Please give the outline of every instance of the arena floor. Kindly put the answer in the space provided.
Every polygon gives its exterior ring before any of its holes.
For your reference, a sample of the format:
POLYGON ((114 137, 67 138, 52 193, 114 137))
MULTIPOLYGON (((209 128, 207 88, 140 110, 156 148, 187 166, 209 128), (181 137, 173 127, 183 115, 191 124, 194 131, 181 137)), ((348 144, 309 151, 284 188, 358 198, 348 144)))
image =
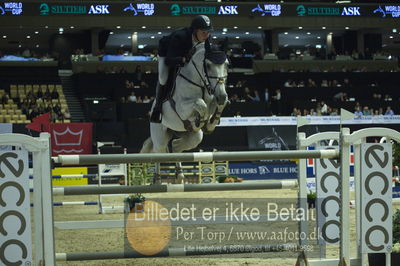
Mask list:
MULTIPOLYGON (((295 265, 296 258, 288 258, 281 253, 248 254, 221 255, 207 256, 172 258, 124 259, 112 260, 76 261, 68 262, 58 262, 58 265, 164 265, 270 265, 295 265)), ((78 252, 91 251, 96 252, 101 251, 124 250, 124 228, 116 228, 114 229, 63 230, 55 229, 56 245, 56 252, 78 252)), ((203 192, 181 193, 160 193, 146 194, 146 199, 157 198, 205 198, 213 201, 221 198, 295 198, 297 194, 297 190, 289 189, 281 190, 241 191, 203 192)), ((100 220, 107 219, 111 220, 124 219, 123 214, 114 213, 102 214, 98 214, 98 206, 65 206, 54 208, 54 216, 56 221, 100 220)), ((98 196, 56 196, 53 201, 96 201, 98 196)), ((353 215, 351 229, 352 249, 352 257, 356 253, 354 241, 355 241, 355 222, 353 215)), ((327 248, 327 258, 336 258, 338 254, 338 246, 331 246, 327 248)), ((117 197, 113 199, 120 205, 123 198, 117 197)), ((351 211, 354 216, 354 210, 351 211)))

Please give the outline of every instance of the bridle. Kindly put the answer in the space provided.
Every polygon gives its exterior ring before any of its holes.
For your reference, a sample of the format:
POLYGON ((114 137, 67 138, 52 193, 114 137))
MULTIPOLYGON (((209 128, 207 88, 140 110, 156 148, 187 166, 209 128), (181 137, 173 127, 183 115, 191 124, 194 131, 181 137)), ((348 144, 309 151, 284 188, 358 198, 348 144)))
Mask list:
MULTIPOLYGON (((204 100, 205 92, 206 90, 209 95, 214 95, 218 85, 222 86, 226 82, 227 76, 209 76, 206 65, 206 54, 203 60, 203 69, 205 76, 200 72, 198 67, 192 59, 188 62, 194 65, 194 67, 201 81, 200 84, 188 78, 181 73, 181 67, 178 71, 177 76, 179 76, 191 84, 202 89, 202 97, 204 100), (211 87, 211 82, 209 81, 213 79, 217 80, 214 87, 211 87)), ((185 128, 188 132, 192 132, 193 128, 191 122, 188 120, 183 120, 179 114, 176 109, 176 104, 173 98, 169 96, 169 101, 173 109, 177 115, 183 123, 185 128)), ((205 120, 198 120, 199 125, 206 122, 205 120)))
POLYGON ((205 77, 202 75, 194 61, 195 60, 191 60, 191 62, 200 78, 202 84, 199 84, 191 80, 184 75, 179 71, 178 75, 193 85, 194 85, 202 89, 203 93, 203 97, 204 95, 204 91, 207 90, 207 91, 210 95, 214 95, 217 86, 220 85, 225 84, 227 76, 210 76, 208 73, 206 65, 206 58, 204 58, 203 63, 203 68, 205 75, 205 77), (211 88, 211 84, 210 80, 212 79, 217 79, 217 82, 216 82, 214 87, 211 88))

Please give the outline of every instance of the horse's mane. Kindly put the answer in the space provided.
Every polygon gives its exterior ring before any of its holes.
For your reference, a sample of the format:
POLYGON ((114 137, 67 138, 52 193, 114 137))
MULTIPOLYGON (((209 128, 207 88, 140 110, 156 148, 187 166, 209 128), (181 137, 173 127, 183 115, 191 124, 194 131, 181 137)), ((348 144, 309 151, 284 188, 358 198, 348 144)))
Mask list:
POLYGON ((196 61, 194 62, 199 62, 203 61, 206 51, 204 43, 202 43, 198 44, 195 48, 196 50, 191 59, 192 60, 196 61), (203 58, 198 58, 198 57, 202 57, 203 58))

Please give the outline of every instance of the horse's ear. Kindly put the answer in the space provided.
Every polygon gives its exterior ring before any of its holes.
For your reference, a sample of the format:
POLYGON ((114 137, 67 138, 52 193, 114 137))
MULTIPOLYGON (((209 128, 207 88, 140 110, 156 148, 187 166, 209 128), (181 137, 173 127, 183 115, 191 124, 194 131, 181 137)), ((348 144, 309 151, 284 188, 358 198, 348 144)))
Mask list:
POLYGON ((221 50, 225 53, 227 53, 229 44, 228 37, 226 37, 222 43, 221 48, 221 50))

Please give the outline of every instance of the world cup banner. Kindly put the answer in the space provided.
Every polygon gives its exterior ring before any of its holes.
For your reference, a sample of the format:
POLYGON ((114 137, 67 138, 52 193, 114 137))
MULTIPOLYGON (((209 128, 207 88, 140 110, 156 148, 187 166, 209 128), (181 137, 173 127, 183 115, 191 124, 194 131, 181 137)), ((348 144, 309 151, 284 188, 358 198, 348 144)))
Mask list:
POLYGON ((50 124, 49 130, 51 135, 52 155, 56 156, 60 154, 92 154, 92 123, 61 123, 59 124, 50 124))

